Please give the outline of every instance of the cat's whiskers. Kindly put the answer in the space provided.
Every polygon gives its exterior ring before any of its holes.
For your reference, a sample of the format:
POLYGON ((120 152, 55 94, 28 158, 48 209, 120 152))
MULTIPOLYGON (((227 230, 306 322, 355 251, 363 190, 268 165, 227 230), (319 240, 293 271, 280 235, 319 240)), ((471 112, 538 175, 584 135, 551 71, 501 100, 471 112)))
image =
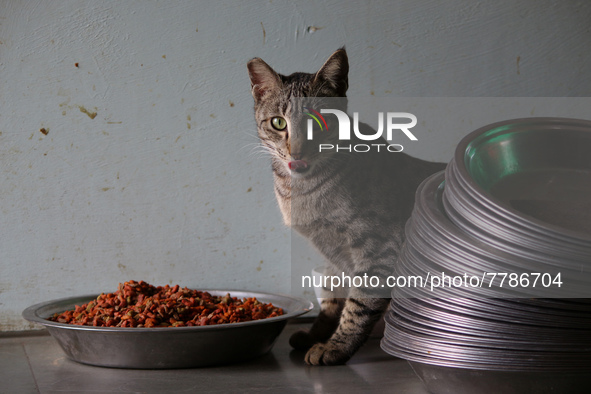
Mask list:
POLYGON ((244 142, 240 148, 238 149, 238 153, 239 152, 243 149, 250 147, 254 145, 260 145, 260 139, 256 133, 256 131, 254 131, 250 132, 250 133, 243 130, 238 130, 241 135, 248 137, 248 141, 249 140, 253 142, 246 142, 246 140, 244 140, 244 142))
POLYGON ((270 153, 269 150, 259 145, 254 147, 250 150, 249 155, 257 158, 268 158, 268 157, 273 155, 271 151, 270 153))
POLYGON ((253 138, 257 140, 257 141, 259 140, 256 129, 255 130, 251 130, 247 131, 243 130, 238 130, 240 134, 247 136, 249 138, 253 138))

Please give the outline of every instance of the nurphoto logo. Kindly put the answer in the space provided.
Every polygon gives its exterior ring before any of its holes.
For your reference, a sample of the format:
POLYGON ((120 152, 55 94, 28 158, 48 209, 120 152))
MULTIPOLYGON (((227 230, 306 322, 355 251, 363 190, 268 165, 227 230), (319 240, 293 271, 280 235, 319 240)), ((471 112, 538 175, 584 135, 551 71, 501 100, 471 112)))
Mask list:
MULTIPOLYGON (((359 122, 359 112, 353 112, 353 127, 351 127, 351 121, 348 115, 343 111, 336 109, 320 109, 320 111, 304 106, 304 113, 310 117, 307 122, 307 140, 313 140, 314 121, 319 126, 321 131, 328 131, 328 126, 326 121, 322 114, 330 114, 336 116, 338 123, 338 141, 351 141, 351 129, 358 140, 366 141, 375 141, 380 140, 383 136, 388 142, 393 139, 394 132, 401 131, 410 141, 417 141, 416 136, 409 130, 417 125, 417 117, 411 113, 403 112, 387 112, 385 116, 383 112, 378 112, 378 129, 372 134, 364 134, 360 131, 359 122), (406 122, 399 122, 406 119, 406 122), (384 126, 384 118, 386 125, 384 126)), ((374 148, 379 152, 382 147, 389 152, 399 152, 403 150, 403 146, 399 144, 388 144, 383 143, 362 144, 329 144, 325 143, 319 144, 319 152, 330 150, 354 152, 368 152, 374 148)))

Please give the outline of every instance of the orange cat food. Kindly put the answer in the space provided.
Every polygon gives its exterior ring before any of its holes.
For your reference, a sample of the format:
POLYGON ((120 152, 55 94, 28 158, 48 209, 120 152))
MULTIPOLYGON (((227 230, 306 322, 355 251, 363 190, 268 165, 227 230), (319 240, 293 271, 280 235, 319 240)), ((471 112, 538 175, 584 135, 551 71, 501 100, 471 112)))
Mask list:
POLYGON ((253 297, 240 300, 227 294, 223 296, 214 296, 207 292, 181 288, 177 285, 170 287, 169 285, 156 287, 142 281, 129 281, 119 285, 119 289, 115 293, 102 294, 88 303, 62 313, 57 313, 48 319, 55 322, 79 325, 106 327, 163 327, 200 326, 251 321, 283 315, 283 309, 272 305, 263 303, 253 297))

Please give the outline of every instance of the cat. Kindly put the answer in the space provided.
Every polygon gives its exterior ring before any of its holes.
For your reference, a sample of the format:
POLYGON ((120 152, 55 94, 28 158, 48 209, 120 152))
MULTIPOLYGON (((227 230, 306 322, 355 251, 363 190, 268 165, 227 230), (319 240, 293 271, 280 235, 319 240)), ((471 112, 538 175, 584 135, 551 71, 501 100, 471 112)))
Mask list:
MULTIPOLYGON (((305 117, 292 99, 299 97, 313 98, 321 102, 323 98, 347 97, 349 65, 346 50, 342 47, 331 55, 318 72, 312 74, 299 72, 288 75, 279 74, 260 58, 253 58, 247 64, 254 104, 255 119, 261 143, 271 156, 275 193, 285 224, 290 226, 310 241, 328 261, 327 272, 344 273, 350 276, 368 274, 383 278, 393 274, 394 266, 404 240, 404 227, 411 214, 416 187, 428 176, 445 168, 445 164, 424 161, 400 152, 376 151, 361 153, 344 150, 319 151, 317 135, 321 138, 320 142, 337 144, 337 132, 316 133, 313 140, 306 139, 303 124, 305 117)), ((320 311, 309 331, 297 331, 289 340, 294 349, 306 350, 305 361, 311 365, 333 365, 346 363, 365 342, 375 324, 387 309, 390 298, 372 296, 371 289, 353 286, 344 293, 323 294, 320 311)), ((366 124, 359 124, 364 134, 376 134, 366 124)), ((368 142, 352 135, 351 144, 368 142)), ((384 138, 373 142, 388 145, 384 138)), ((335 129, 329 123, 327 129, 335 129)))

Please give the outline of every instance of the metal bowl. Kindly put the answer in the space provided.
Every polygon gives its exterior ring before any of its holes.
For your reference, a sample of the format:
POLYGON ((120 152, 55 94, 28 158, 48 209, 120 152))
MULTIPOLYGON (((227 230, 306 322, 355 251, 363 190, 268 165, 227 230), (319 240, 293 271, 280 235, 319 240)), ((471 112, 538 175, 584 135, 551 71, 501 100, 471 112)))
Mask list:
MULTIPOLYGON (((498 249, 516 255, 536 256, 540 262, 561 267, 575 268, 591 259, 591 243, 578 238, 570 237, 568 229, 562 232, 555 226, 550 225, 544 226, 541 221, 524 214, 520 216, 509 213, 508 209, 513 208, 497 204, 492 196, 489 200, 481 198, 488 193, 478 189, 474 189, 462 179, 459 170, 460 164, 453 160, 449 163, 446 173, 446 189, 442 200, 446 214, 454 224, 464 232, 498 249), (550 227, 555 227, 554 232, 550 227)), ((525 206, 521 200, 516 206, 525 206)), ((540 203, 532 201, 532 207, 540 203)))
POLYGON ((95 299, 99 295, 91 295, 67 298, 40 303, 25 309, 22 315, 26 320, 43 325, 56 340, 70 359, 81 363, 106 367, 149 369, 188 368, 227 364, 240 362, 260 356, 270 351, 276 339, 285 327, 287 320, 303 314, 313 309, 313 304, 306 300, 289 296, 259 292, 250 292, 234 290, 205 290, 214 295, 223 295, 230 293, 234 298, 255 297, 262 302, 269 303, 284 309, 285 314, 281 316, 246 322, 205 326, 148 328, 128 328, 81 326, 58 323, 46 319, 54 314, 69 310, 95 299))
POLYGON ((591 199, 591 157, 588 153, 591 148, 591 121, 557 118, 526 118, 496 123, 479 129, 465 137, 457 146, 454 158, 447 169, 446 180, 449 184, 445 196, 444 202, 452 220, 470 234, 490 242, 495 238, 502 244, 513 243, 523 248, 542 251, 579 262, 588 262, 591 258, 591 199))
POLYGON ((408 361, 417 375, 423 382, 428 391, 433 394, 470 394, 474 393, 487 394, 494 394, 498 393, 511 394, 534 393, 578 393, 585 392, 589 385, 589 379, 588 372, 540 372, 488 371, 431 365, 418 362, 408 361))

